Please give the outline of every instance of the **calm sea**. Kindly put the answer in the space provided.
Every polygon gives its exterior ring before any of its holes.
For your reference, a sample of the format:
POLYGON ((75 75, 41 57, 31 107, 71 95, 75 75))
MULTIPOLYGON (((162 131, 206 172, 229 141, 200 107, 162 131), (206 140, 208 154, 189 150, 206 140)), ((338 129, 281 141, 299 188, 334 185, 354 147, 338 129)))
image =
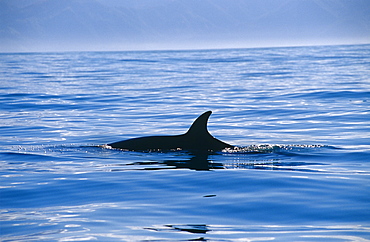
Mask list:
POLYGON ((188 51, 31 53, 25 54, 0 54, 0 232, 2 241, 192 241, 370 241, 370 45, 334 46, 188 51), (168 135, 184 133, 198 116, 209 109, 213 111, 209 121, 209 130, 212 135, 228 143, 238 146, 238 150, 213 153, 203 157, 196 157, 184 151, 172 152, 131 152, 98 147, 101 145, 130 138, 151 135, 168 135))

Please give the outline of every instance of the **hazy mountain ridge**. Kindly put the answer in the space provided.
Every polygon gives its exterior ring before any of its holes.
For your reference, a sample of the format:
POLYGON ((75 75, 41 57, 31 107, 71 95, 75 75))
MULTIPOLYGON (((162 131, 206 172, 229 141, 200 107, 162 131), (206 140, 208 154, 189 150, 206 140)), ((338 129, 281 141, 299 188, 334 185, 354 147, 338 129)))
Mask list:
POLYGON ((28 0, 18 1, 2 0, 0 4, 1 26, 0 37, 1 43, 0 47, 3 52, 6 48, 21 49, 26 49, 30 46, 65 49, 71 46, 77 48, 103 48, 110 45, 122 49, 156 45, 164 47, 178 44, 183 45, 189 44, 194 45, 198 43, 208 44, 235 42, 249 44, 256 42, 266 42, 288 38, 295 40, 314 40, 320 38, 359 38, 370 39, 370 18, 367 13, 370 12, 370 7, 366 0, 350 1, 346 0, 334 1, 293 0, 277 1, 269 0, 255 1, 231 0, 227 1, 217 0, 206 0, 202 1, 192 0, 183 1, 179 0, 131 0, 125 1, 105 0, 28 0), (356 15, 351 14, 352 8, 356 9, 356 15))

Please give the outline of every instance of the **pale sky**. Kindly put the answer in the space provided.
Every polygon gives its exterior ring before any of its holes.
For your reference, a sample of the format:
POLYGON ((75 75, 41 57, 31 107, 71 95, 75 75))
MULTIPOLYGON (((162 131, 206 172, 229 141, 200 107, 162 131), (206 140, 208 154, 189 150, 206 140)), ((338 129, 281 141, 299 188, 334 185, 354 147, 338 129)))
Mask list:
POLYGON ((67 51, 91 51, 150 50, 236 48, 279 46, 349 44, 370 43, 370 0, 364 0, 25 0, 0 0, 0 52, 67 51))

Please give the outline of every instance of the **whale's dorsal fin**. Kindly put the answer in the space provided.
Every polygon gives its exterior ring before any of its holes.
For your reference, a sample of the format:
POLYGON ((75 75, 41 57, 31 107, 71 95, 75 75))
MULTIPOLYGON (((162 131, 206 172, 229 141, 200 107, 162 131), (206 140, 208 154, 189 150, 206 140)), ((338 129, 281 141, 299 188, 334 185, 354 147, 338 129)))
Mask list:
POLYGON ((151 136, 135 138, 108 144, 110 147, 131 150, 175 150, 179 149, 190 150, 200 152, 204 152, 221 150, 233 147, 232 145, 228 144, 217 139, 212 136, 208 131, 207 127, 207 123, 209 118, 212 113, 211 111, 207 111, 198 117, 193 123, 189 129, 186 133, 181 135, 165 136, 151 136))
POLYGON ((198 117, 193 123, 189 129, 185 134, 186 135, 209 135, 211 136, 207 128, 207 123, 209 118, 212 113, 212 111, 207 111, 198 117))

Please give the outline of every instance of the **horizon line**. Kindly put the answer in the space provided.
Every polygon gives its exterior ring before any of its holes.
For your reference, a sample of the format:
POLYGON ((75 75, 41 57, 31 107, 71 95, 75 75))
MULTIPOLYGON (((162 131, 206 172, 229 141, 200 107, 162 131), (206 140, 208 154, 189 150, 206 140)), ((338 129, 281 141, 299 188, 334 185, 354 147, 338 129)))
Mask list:
POLYGON ((157 52, 155 51, 162 52, 171 52, 171 51, 175 52, 180 51, 178 52, 185 51, 201 51, 224 50, 231 50, 254 49, 258 49, 281 48, 308 47, 331 46, 343 46, 366 45, 370 45, 370 42, 366 43, 350 43, 316 44, 308 44, 278 45, 255 46, 245 47, 219 47, 201 48, 203 47, 195 48, 167 48, 169 49, 163 48, 159 48, 147 49, 143 48, 131 49, 123 50, 125 49, 109 50, 110 49, 104 50, 92 50, 94 49, 88 50, 48 50, 42 51, 44 50, 18 51, 0 51, 0 54, 24 54, 47 53, 65 53, 88 52, 157 52))

